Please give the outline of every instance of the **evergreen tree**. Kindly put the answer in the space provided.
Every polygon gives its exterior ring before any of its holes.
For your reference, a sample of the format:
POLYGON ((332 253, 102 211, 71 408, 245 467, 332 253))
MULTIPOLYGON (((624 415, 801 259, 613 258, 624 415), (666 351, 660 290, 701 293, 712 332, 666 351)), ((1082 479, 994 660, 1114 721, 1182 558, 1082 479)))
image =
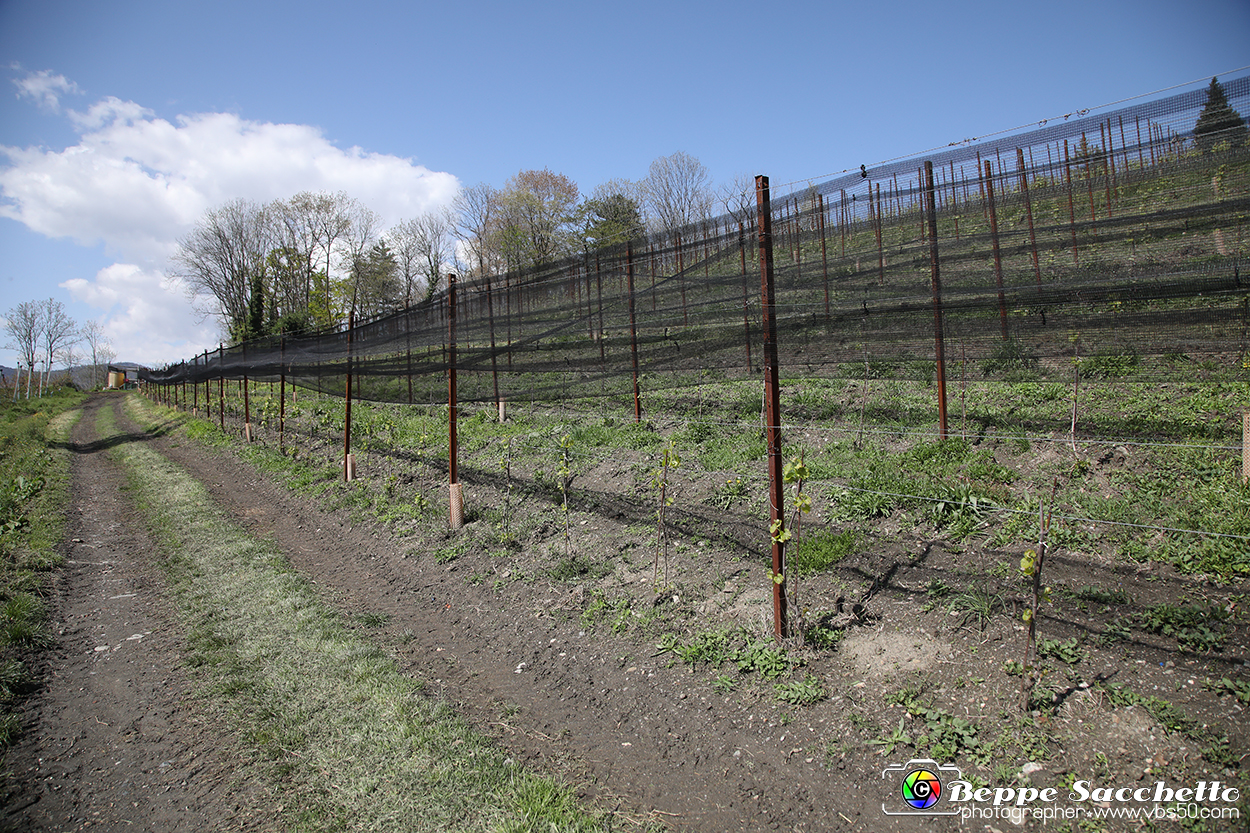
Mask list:
POLYGON ((646 234, 640 209, 636 201, 619 193, 598 199, 587 200, 584 204, 585 218, 585 230, 584 234, 587 248, 594 249, 621 243, 631 239, 637 239, 646 234))
POLYGON ((1245 144, 1248 132, 1245 120, 1229 104, 1225 91, 1216 78, 1212 78, 1207 93, 1207 101, 1197 121, 1194 132, 1199 149, 1204 152, 1209 152, 1218 144, 1227 142, 1230 146, 1236 148, 1245 144))

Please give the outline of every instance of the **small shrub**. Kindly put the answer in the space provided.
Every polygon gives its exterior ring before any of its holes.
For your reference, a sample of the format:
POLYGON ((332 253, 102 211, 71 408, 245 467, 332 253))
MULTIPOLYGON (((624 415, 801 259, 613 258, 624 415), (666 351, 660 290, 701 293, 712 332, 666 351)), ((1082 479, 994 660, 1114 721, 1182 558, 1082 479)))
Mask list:
POLYGON ((809 673, 804 679, 783 683, 775 684, 774 689, 777 699, 797 706, 811 705, 828 697, 827 692, 819 679, 809 673))
POLYGON ((823 572, 853 552, 858 542, 858 534, 853 530, 845 530, 841 532, 826 530, 800 540, 791 557, 790 570, 801 577, 823 572))
POLYGON ((1014 339, 1000 343, 991 356, 981 362, 981 369, 983 376, 1000 375, 1007 379, 1026 378, 1037 371, 1039 364, 1039 359, 1020 343, 1014 339))

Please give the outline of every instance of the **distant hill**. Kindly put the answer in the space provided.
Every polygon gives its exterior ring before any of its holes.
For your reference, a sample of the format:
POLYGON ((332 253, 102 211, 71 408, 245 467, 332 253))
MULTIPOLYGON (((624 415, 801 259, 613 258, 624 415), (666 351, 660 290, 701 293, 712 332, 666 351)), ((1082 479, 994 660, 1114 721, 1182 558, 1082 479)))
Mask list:
MULTIPOLYGON (((56 368, 53 372, 53 380, 58 381, 68 372, 73 379, 82 387, 89 387, 92 383, 92 370, 90 365, 77 365, 68 369, 64 368, 56 368)), ((0 374, 3 374, 0 384, 10 387, 18 376, 18 368, 4 365, 0 365, 0 374)), ((131 374, 144 366, 134 362, 110 362, 107 366, 124 370, 131 374)), ((98 374, 97 384, 105 384, 107 368, 101 364, 98 374)), ((27 371, 24 367, 21 372, 21 377, 24 385, 27 371)))

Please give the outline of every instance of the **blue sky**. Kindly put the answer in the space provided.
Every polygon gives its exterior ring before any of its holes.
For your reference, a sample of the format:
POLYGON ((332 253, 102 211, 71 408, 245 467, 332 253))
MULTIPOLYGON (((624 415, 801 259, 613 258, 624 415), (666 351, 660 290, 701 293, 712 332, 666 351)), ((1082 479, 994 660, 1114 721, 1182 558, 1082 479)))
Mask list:
MULTIPOLYGON (((642 179, 652 159, 680 150, 699 158, 719 185, 741 175, 768 174, 775 189, 995 132, 1239 70, 1250 64, 1249 0, 990 2, 637 2, 616 5, 590 2, 237 2, 191 3, 79 0, 0 0, 0 315, 22 301, 55 297, 77 321, 100 320, 122 360, 164 364, 217 345, 219 332, 165 276, 171 251, 204 211, 238 196, 265 202, 304 190, 345 191, 382 215, 387 226, 453 199, 456 187, 485 182, 498 187, 521 169, 549 168, 573 179, 585 194, 609 178, 642 179)), ((14 351, 0 349, 0 363, 13 365, 14 351)))

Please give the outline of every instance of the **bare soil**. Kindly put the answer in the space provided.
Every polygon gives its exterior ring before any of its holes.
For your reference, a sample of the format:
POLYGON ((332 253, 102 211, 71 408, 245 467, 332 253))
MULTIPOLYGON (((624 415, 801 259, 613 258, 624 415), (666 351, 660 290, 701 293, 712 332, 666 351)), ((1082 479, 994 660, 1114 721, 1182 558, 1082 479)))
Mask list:
MULTIPOLYGON (((1164 636, 1140 633, 1104 645, 1096 638, 1124 608, 1060 599, 1038 623, 1043 637, 1076 639, 1086 657, 1074 665, 1052 660, 1043 687, 1053 692, 1055 708, 1025 715, 1020 708, 1020 679, 1003 668, 1022 654, 1021 592, 1006 592, 1003 607, 982 625, 925 592, 935 578, 956 590, 977 585, 1021 553, 883 532, 803 591, 806 606, 836 615, 847 633, 834 649, 790 648, 805 663, 786 680, 814 676, 829 695, 814 705, 792 707, 776 698, 772 682, 726 668, 692 667, 657 649, 657 628, 687 636, 739 624, 766 638, 772 605, 761 547, 732 542, 759 535, 758 521, 698 504, 694 482, 673 515, 678 534, 672 589, 656 592, 649 553, 638 549, 639 526, 652 512, 630 487, 636 467, 625 453, 578 474, 571 526, 577 553, 610 569, 557 579, 549 569, 566 554, 559 523, 535 524, 518 553, 469 550, 442 562, 432 554, 457 538, 403 530, 405 537, 283 487, 235 456, 172 435, 149 436, 130 425, 124 442, 149 442, 207 486, 216 501, 255 534, 269 536, 330 601, 391 647, 401 664, 529 767, 561 773, 588 799, 628 820, 645 818, 681 831, 986 830, 945 818, 897 818, 881 811, 897 805, 898 777, 884 770, 907 764, 914 747, 882 745, 902 720, 917 735, 918 719, 895 695, 910 685, 925 702, 976 725, 982 744, 997 744, 990 771, 957 759, 964 771, 997 786, 1007 772, 1021 783, 1055 787, 1066 773, 1107 785, 1237 783, 1249 746, 1243 706, 1203 682, 1247 676, 1246 586, 1213 586, 1157 565, 1120 563, 1098 554, 1056 552, 1047 567, 1047 584, 1121 592, 1139 609, 1157 602, 1215 604, 1233 611, 1221 650, 1196 654, 1164 636), (1109 683, 1172 702, 1198 725, 1228 736, 1241 768, 1212 764, 1193 737, 1166 729, 1141 706, 1116 706, 1099 688, 1109 683), (587 612, 598 598, 655 613, 655 625, 619 628, 587 612), (716 685, 728 673, 735 686, 716 685)), ((254 778, 239 740, 214 723, 180 661, 181 634, 155 563, 159 553, 126 502, 119 473, 93 432, 95 408, 120 408, 121 396, 96 396, 72 436, 74 485, 68 560, 55 585, 57 648, 48 654, 43 688, 30 702, 26 739, 8 754, 9 794, 1 817, 9 830, 276 830, 281 796, 254 778)), ((400 455, 369 454, 359 464, 364 481, 394 476, 408 489, 446 495, 437 467, 400 455)), ((502 504, 504 490, 488 460, 461 467, 467 502, 482 507, 502 504)), ((322 453, 305 437, 304 454, 322 453)))

